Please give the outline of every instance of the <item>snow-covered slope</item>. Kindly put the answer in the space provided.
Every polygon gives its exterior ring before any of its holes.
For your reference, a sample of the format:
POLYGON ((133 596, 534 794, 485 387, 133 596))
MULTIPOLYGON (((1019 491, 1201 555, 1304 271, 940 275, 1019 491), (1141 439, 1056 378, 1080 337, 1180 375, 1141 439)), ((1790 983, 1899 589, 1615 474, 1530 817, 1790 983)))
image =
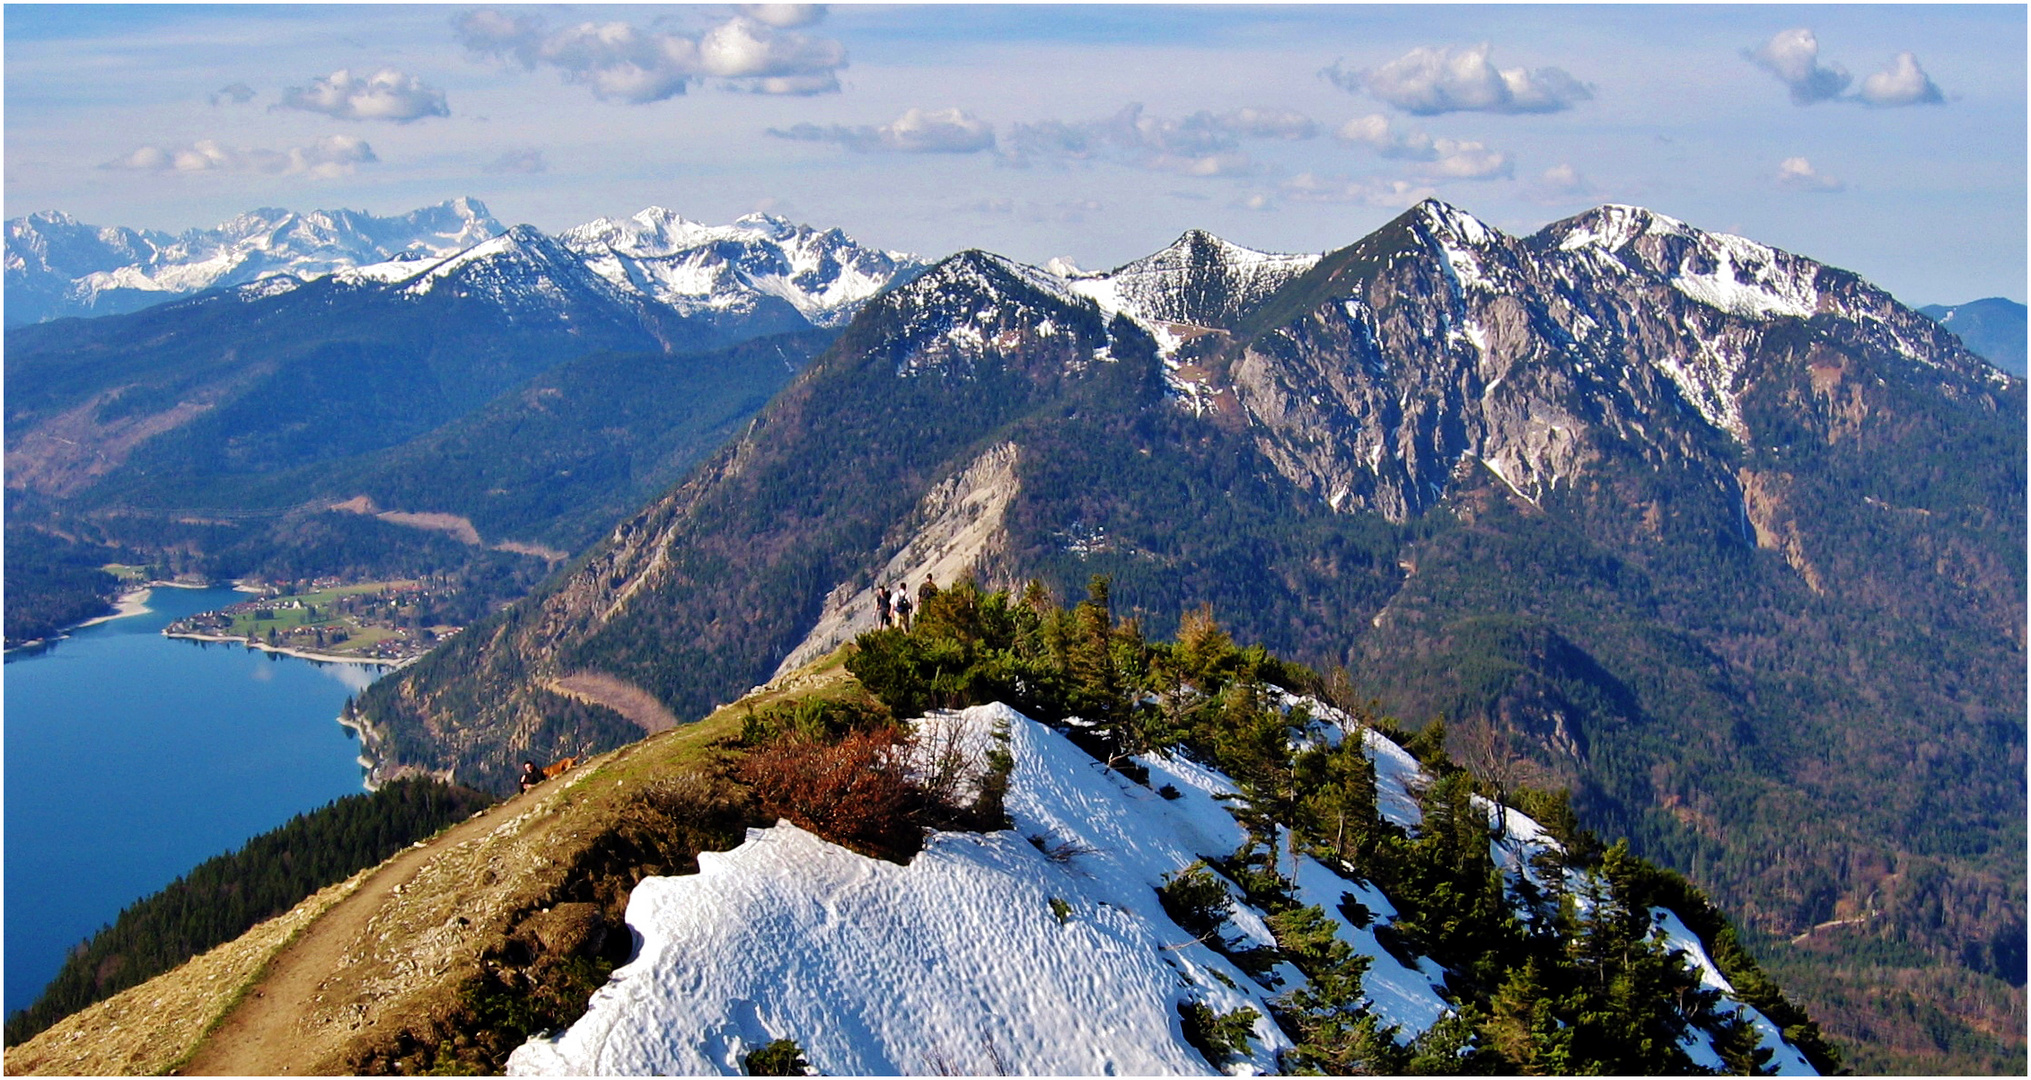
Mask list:
POLYGON ((1282 254, 1257 251, 1236 245, 1199 230, 1192 230, 1164 249, 1105 273, 1067 273, 1072 290, 1095 301, 1110 314, 1118 312, 1160 332, 1169 324, 1180 324, 1178 328, 1230 328, 1269 296, 1319 262, 1317 254, 1282 254))
MULTIPOLYGON (((40 213, 9 221, 6 248, 7 324, 20 325, 65 315, 96 315, 127 311, 202 290, 272 279, 264 295, 331 274, 354 285, 399 284, 446 258, 463 263, 499 254, 486 243, 508 231, 475 199, 461 198, 388 219, 354 211, 256 210, 210 229, 172 235, 84 225, 59 212, 40 213)), ((922 268, 915 256, 861 246, 836 228, 822 231, 766 214, 750 214, 727 226, 700 225, 658 206, 624 220, 601 218, 552 238, 543 237, 609 284, 613 292, 720 326, 745 319, 768 323, 762 332, 843 325, 873 296, 922 268)))
MULTIPOLYGON (((1006 807, 1015 827, 1002 833, 936 833, 907 867, 865 858, 785 823, 749 831, 747 843, 727 853, 701 855, 698 875, 644 880, 632 895, 626 918, 641 942, 634 958, 594 995, 586 1016, 560 1035, 533 1040, 515 1052, 508 1069, 515 1074, 741 1074, 744 1055, 778 1038, 794 1039, 816 1071, 828 1074, 1208 1074, 1214 1070, 1183 1037, 1177 1005, 1197 999, 1216 1012, 1256 1009, 1252 1054, 1228 1068, 1271 1072, 1290 1041, 1269 1018, 1269 999, 1304 979, 1293 967, 1279 964, 1264 986, 1167 918, 1156 892, 1168 874, 1234 850, 1244 837, 1222 802, 1237 793, 1225 776, 1181 758, 1147 757, 1148 787, 1106 770, 1062 735, 999 704, 928 718, 919 725, 950 725, 974 744, 1002 736, 1015 762, 1006 807)), ((1373 928, 1394 919, 1395 909, 1382 893, 1306 858, 1297 870, 1299 901, 1328 911, 1342 939, 1371 961, 1363 983, 1374 1010, 1409 1038, 1445 1014, 1437 965, 1404 966, 1378 944, 1373 928), (1355 928, 1338 910, 1350 894, 1377 916, 1367 929, 1355 928)), ((1377 766, 1379 807, 1390 821, 1416 827, 1415 764, 1401 749, 1369 732, 1364 745, 1377 766)), ((1511 811, 1505 840, 1493 845, 1498 864, 1514 874, 1547 839, 1532 821, 1511 811)), ((1730 989, 1683 924, 1665 912, 1659 931, 1716 989, 1730 989)), ((1274 944, 1260 913, 1240 903, 1223 930, 1231 942, 1274 944)), ((1812 1072, 1763 1017, 1752 1016, 1781 1073, 1812 1072)), ((1697 1037, 1686 1048, 1696 1063, 1720 1063, 1697 1037)))
POLYGON ((749 214, 724 227, 694 223, 662 207, 650 207, 623 221, 601 218, 561 234, 561 243, 582 256, 589 267, 618 286, 632 290, 684 313, 750 311, 767 296, 786 302, 814 326, 842 326, 870 297, 922 266, 915 256, 863 247, 836 229, 821 231, 768 214, 749 214))
POLYGON ((406 258, 443 258, 502 232, 502 226, 477 199, 459 198, 390 218, 349 210, 320 210, 300 213, 270 207, 242 214, 211 229, 197 229, 175 236, 159 232, 89 226, 58 212, 39 213, 8 221, 5 257, 8 326, 68 315, 99 315, 131 310, 209 288, 236 285, 276 276, 308 280, 342 269, 406 258))

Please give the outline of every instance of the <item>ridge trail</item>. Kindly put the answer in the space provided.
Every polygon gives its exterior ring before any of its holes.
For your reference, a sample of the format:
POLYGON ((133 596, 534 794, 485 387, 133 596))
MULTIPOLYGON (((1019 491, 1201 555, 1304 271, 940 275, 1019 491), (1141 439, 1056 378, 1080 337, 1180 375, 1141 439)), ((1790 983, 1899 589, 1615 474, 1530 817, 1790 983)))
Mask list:
POLYGON ((323 1002, 321 993, 349 954, 356 952, 375 915, 434 858, 465 841, 497 828, 503 819, 498 812, 517 801, 511 798, 439 835, 423 847, 412 846, 382 865, 359 889, 324 913, 272 959, 267 969, 216 1028, 201 1039, 193 1056, 175 1073, 179 1075, 318 1075, 328 1070, 320 1066, 358 1032, 353 1026, 335 1030, 333 1010, 323 1002))

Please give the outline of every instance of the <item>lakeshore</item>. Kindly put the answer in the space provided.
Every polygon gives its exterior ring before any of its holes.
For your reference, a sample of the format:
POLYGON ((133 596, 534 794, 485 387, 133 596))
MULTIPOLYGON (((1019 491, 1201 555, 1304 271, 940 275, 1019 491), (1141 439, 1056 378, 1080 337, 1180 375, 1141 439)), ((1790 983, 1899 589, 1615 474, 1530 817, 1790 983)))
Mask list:
POLYGON ((61 964, 68 949, 116 917, 124 906, 163 887, 197 865, 332 799, 363 790, 362 737, 338 720, 345 702, 387 671, 387 665, 175 644, 159 632, 169 622, 246 597, 231 587, 156 583, 146 599, 138 586, 122 596, 127 615, 73 628, 66 639, 6 656, 6 701, 6 1008, 27 1006, 61 964))
POLYGON ((369 665, 391 671, 408 665, 421 658, 421 654, 397 659, 381 658, 360 655, 323 653, 286 646, 270 645, 253 637, 209 634, 194 632, 175 632, 165 629, 161 633, 165 638, 211 643, 240 645, 248 649, 320 663, 343 663, 369 665))
POLYGON ((65 640, 77 631, 113 621, 147 613, 150 609, 148 603, 154 588, 202 589, 214 586, 174 581, 149 581, 124 590, 114 601, 115 610, 56 630, 47 636, 26 640, 5 648, 4 655, 30 654, 65 640))

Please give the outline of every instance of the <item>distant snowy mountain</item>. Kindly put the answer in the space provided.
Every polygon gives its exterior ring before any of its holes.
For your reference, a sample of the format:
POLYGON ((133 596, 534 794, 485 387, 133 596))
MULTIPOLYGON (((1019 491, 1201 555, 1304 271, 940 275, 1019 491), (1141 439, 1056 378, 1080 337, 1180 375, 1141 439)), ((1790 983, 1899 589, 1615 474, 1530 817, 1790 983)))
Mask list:
POLYGON ((252 211, 210 229, 194 229, 180 235, 83 224, 60 212, 43 212, 8 221, 5 251, 6 325, 17 326, 69 315, 90 316, 130 311, 210 288, 239 285, 279 276, 305 281, 341 269, 399 259, 443 258, 500 233, 503 227, 477 199, 459 198, 390 218, 349 210, 319 210, 303 213, 271 208, 252 211))
MULTIPOLYGON (((40 213, 8 222, 6 249, 6 325, 18 326, 68 315, 100 315, 129 311, 208 289, 240 286, 242 298, 261 298, 332 274, 357 287, 404 284, 414 296, 457 268, 503 254, 488 243, 507 231, 478 200, 465 197, 389 219, 352 211, 257 210, 208 230, 177 235, 84 225, 59 212, 40 213)), ((524 225, 514 246, 525 249, 539 238, 550 245, 548 283, 597 275, 607 296, 646 302, 730 337, 843 325, 870 297, 922 267, 912 255, 863 247, 836 229, 822 231, 767 215, 751 214, 728 226, 707 226, 654 206, 626 220, 599 219, 552 238, 524 225)), ((513 292, 512 277, 500 277, 495 284, 513 292)))
POLYGON ((749 214, 724 227, 694 223, 662 207, 650 207, 623 221, 601 218, 560 235, 563 245, 578 253, 590 268, 617 285, 667 305, 686 315, 749 315, 772 301, 787 304, 812 325, 829 328, 843 325, 867 299, 923 265, 913 256, 863 247, 836 229, 821 231, 766 214, 749 214))
MULTIPOLYGON (((1181 756, 1146 756, 1147 786, 1105 769, 1060 733, 1001 704, 921 719, 917 726, 983 747, 1002 737, 1014 761, 1006 804, 1011 831, 937 833, 906 867, 858 855, 790 824, 750 830, 746 844, 726 853, 700 853, 697 875, 646 879, 631 894, 626 919, 641 944, 568 1031, 523 1045, 509 1060, 510 1075, 742 1075, 745 1056, 779 1039, 794 1040, 816 1072, 826 1075, 1202 1075, 1222 1072, 1184 1037, 1179 1011, 1193 1001, 1219 1015, 1253 1009, 1249 1043, 1224 1072, 1276 1073, 1292 1038, 1271 1018, 1278 993, 1306 982, 1289 962, 1250 973, 1234 957, 1276 944, 1262 912, 1235 895, 1233 911, 1213 935, 1195 936, 1171 920, 1156 892, 1171 875, 1235 849, 1246 839, 1231 810, 1240 792, 1226 776, 1181 756)), ((1406 1042, 1450 1012, 1444 967, 1383 946, 1398 909, 1382 891, 1306 855, 1297 861, 1293 901, 1325 911, 1333 933, 1367 961, 1362 981, 1367 1006, 1406 1042)), ((1401 747, 1370 731, 1363 743, 1376 771, 1376 803, 1386 821, 1415 830, 1421 821, 1416 788, 1431 781, 1401 747)), ((1503 827, 1489 850, 1502 874, 1548 887, 1533 858, 1557 844, 1530 818, 1475 797, 1474 805, 1503 827)), ((1650 931, 1733 1010, 1735 991, 1676 913, 1654 907, 1650 931)), ((1775 1075, 1813 1075, 1815 1070, 1760 1011, 1742 1006, 1775 1075)), ((1694 1024, 1679 1045, 1695 1068, 1728 1072, 1707 1031, 1694 1024)), ((1586 872, 1566 870, 1565 892, 1587 905, 1586 872)), ((1340 727, 1321 724, 1312 737, 1338 742, 1340 727)), ((1338 712, 1308 701, 1325 718, 1338 712)))

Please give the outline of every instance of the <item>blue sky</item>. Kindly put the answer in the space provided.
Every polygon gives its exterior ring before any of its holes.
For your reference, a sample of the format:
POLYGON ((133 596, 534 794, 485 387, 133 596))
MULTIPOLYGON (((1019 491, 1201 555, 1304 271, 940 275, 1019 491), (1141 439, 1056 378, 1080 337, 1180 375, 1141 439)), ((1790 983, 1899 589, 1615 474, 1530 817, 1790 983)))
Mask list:
POLYGON ((1422 196, 1436 195, 1516 234, 1605 201, 1634 203, 1856 270, 1915 304, 2026 294, 2026 15, 2023 6, 1007 6, 446 6, 8 6, 5 10, 5 215, 57 208, 88 222, 174 230, 212 224, 256 206, 356 208, 390 214, 464 194, 482 198, 500 219, 554 230, 656 204, 708 222, 762 209, 928 256, 978 246, 1035 262, 1059 255, 1098 269, 1147 253, 1195 226, 1268 250, 1325 250, 1352 242, 1422 196))

